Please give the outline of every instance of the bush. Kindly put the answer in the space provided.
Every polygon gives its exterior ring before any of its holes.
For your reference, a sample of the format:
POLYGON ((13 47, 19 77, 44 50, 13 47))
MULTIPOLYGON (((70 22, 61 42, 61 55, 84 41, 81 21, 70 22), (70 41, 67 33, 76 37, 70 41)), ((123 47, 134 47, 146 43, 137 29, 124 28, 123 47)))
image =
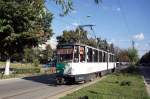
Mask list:
POLYGON ((138 68, 134 66, 130 66, 127 68, 120 71, 123 73, 128 73, 137 74, 138 72, 138 68))
POLYGON ((33 65, 36 67, 38 67, 40 62, 39 61, 38 59, 34 59, 33 61, 33 65))
POLYGON ((21 74, 34 73, 40 73, 40 68, 15 68, 14 70, 16 74, 21 74))
POLYGON ((131 81, 123 80, 125 81, 121 81, 120 86, 130 86, 131 85, 131 81))

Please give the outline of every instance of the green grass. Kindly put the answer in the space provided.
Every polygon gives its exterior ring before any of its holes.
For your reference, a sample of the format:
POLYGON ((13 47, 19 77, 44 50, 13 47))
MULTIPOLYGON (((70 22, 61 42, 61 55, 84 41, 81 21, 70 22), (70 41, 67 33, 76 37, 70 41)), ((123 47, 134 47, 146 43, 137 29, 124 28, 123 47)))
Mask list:
MULTIPOLYGON (((35 67, 33 64, 29 63, 25 64, 21 63, 11 63, 10 66, 10 68, 15 68, 13 69, 17 71, 16 72, 12 74, 11 72, 10 75, 6 76, 7 75, 3 75, 0 71, 0 79, 5 79, 12 78, 23 77, 36 75, 51 74, 50 70, 48 69, 44 70, 40 64, 39 67, 35 67), (34 69, 38 68, 40 69, 40 72, 37 73, 37 71, 36 73, 34 69)), ((3 62, 0 62, 0 68, 5 68, 5 64, 7 63, 3 62)))
MULTIPOLYGON (((35 66, 33 64, 29 63, 10 63, 10 68, 34 68, 35 66)), ((4 68, 6 63, 7 62, 0 62, 0 68, 4 68)), ((41 66, 40 64, 39 66, 41 66)))
POLYGON ((81 89, 73 93, 69 94, 64 97, 60 98, 63 99, 83 99, 80 97, 88 96, 88 99, 149 99, 145 87, 142 77, 137 73, 136 72, 132 73, 130 73, 123 71, 123 73, 116 73, 109 75, 105 78, 95 84, 89 86, 81 89))

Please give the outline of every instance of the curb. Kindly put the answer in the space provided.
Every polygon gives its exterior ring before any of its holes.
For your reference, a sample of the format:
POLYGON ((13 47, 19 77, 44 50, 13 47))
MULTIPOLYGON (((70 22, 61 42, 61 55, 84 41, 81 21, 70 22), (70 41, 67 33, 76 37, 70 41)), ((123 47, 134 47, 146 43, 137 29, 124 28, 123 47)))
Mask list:
POLYGON ((150 96, 150 89, 149 91, 150 87, 145 80, 144 76, 142 76, 143 80, 144 80, 144 84, 145 84, 148 95, 150 96))
POLYGON ((5 81, 13 80, 22 79, 24 77, 19 77, 21 78, 12 78, 4 79, 0 79, 0 82, 5 81))
POLYGON ((31 77, 44 75, 49 75, 47 74, 36 74, 38 75, 34 74, 36 75, 29 75, 17 77, 8 78, 4 79, 0 79, 0 83, 2 81, 9 80, 22 79, 26 77, 31 77))

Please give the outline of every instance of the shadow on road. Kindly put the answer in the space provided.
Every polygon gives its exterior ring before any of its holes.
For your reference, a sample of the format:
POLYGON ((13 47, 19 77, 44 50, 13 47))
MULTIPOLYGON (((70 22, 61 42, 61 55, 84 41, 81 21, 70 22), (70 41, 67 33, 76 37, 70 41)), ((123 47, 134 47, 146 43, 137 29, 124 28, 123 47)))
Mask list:
POLYGON ((50 86, 56 86, 56 82, 55 78, 56 74, 45 74, 47 75, 34 76, 30 77, 26 77, 22 78, 22 79, 31 81, 39 83, 46 84, 50 86))

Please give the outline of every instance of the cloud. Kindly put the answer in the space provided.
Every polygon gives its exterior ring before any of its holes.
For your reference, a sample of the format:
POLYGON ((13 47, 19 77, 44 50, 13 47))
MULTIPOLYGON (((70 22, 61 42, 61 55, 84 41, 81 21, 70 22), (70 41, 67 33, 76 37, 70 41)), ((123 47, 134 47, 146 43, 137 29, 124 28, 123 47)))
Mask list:
POLYGON ((116 40, 114 39, 112 39, 107 43, 111 44, 115 44, 116 40))
POLYGON ((142 33, 140 33, 135 35, 134 34, 133 39, 138 40, 144 40, 144 34, 142 33))
POLYGON ((120 12, 121 10, 121 8, 120 7, 108 6, 105 6, 101 7, 105 10, 112 11, 120 12))
POLYGON ((72 13, 75 14, 78 12, 75 10, 73 10, 72 13))
POLYGON ((77 26, 80 25, 76 22, 72 23, 73 26, 77 26))
POLYGON ((63 30, 72 30, 73 28, 73 30, 77 28, 79 25, 77 22, 72 22, 74 23, 70 23, 70 24, 65 26, 63 30))
POLYGON ((65 30, 69 30, 73 28, 70 26, 67 26, 63 29, 65 30))
POLYGON ((135 43, 135 47, 140 47, 139 43, 135 43))
POLYGON ((108 41, 109 46, 111 44, 113 43, 110 41, 108 41))
POLYGON ((116 8, 116 11, 121 11, 121 8, 116 8))
POLYGON ((71 25, 67 25, 64 29, 65 30, 71 30, 77 28, 78 24, 79 23, 71 23, 71 25))
POLYGON ((56 49, 57 44, 57 40, 54 38, 52 38, 45 43, 50 45, 52 49, 56 49))

